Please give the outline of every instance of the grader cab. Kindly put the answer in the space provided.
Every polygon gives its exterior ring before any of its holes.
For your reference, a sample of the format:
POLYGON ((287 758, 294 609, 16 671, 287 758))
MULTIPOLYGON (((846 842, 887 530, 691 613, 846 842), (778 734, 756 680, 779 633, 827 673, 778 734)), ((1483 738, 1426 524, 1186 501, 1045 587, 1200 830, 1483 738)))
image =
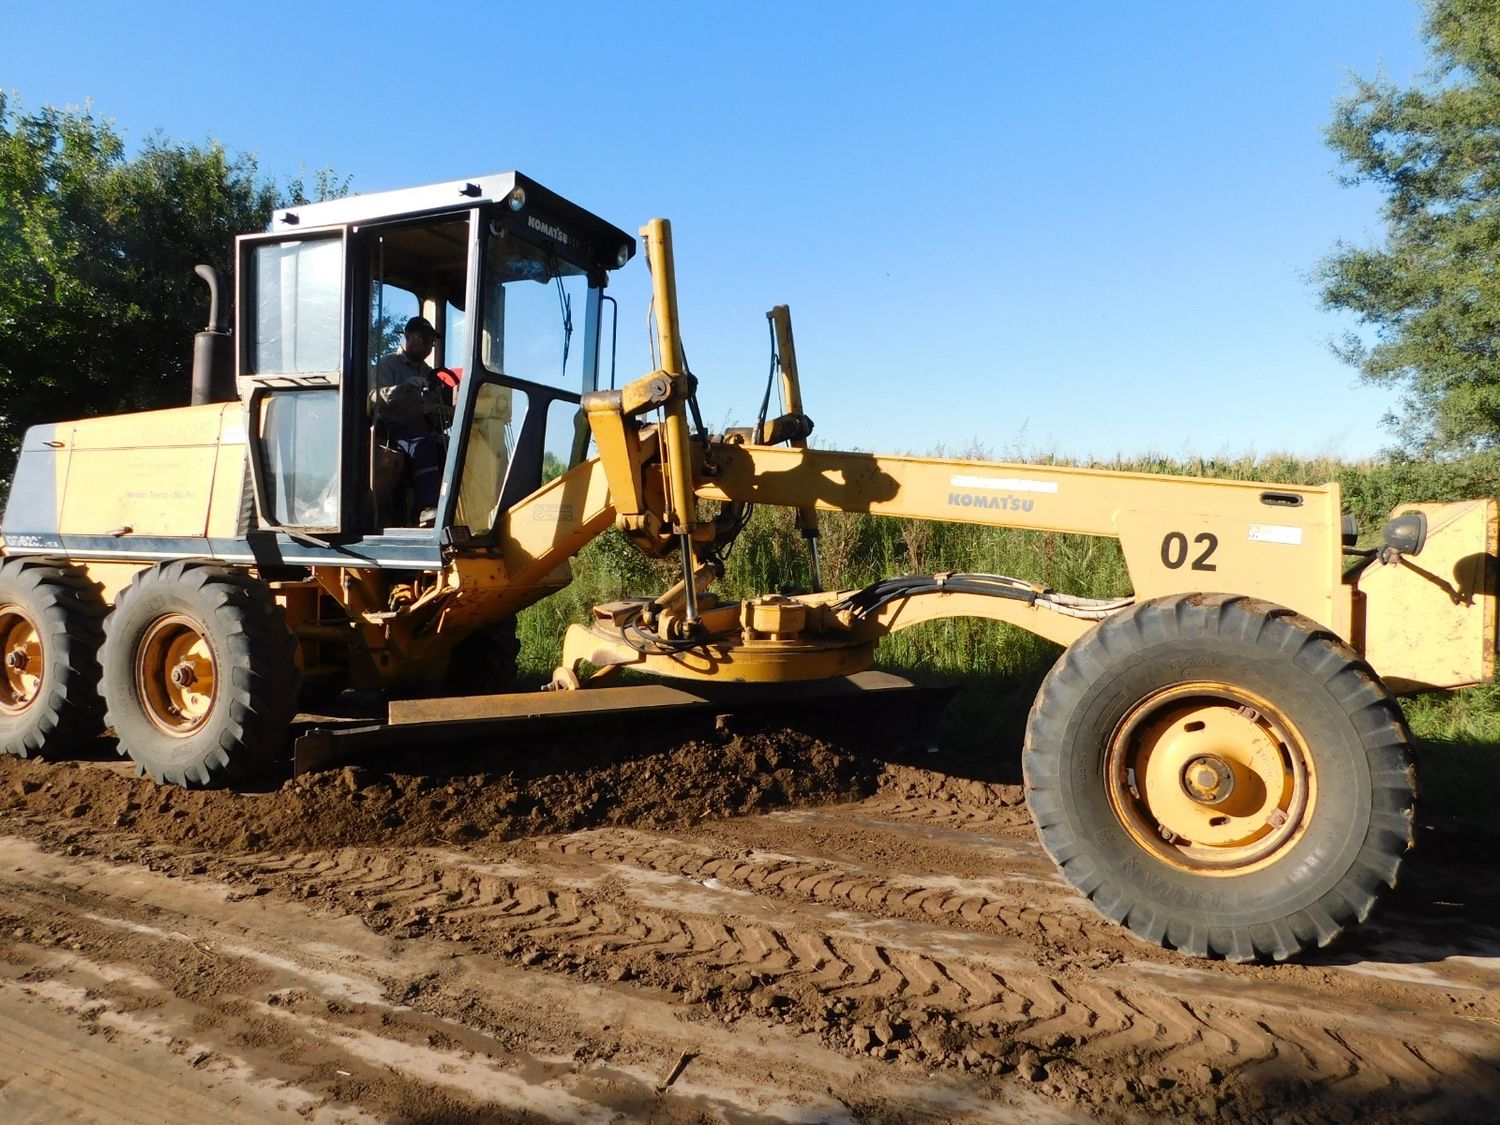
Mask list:
MULTIPOLYGON (((191 407, 32 428, 24 440, 4 524, 8 553, 84 559, 106 605, 159 562, 191 560, 254 576, 285 612, 303 681, 372 688, 440 681, 451 664, 502 687, 513 613, 568 582, 567 558, 609 522, 605 515, 582 527, 557 503, 518 533, 536 557, 484 586, 466 573, 462 591, 451 563, 459 554, 495 579, 505 513, 539 490, 548 448, 580 461, 578 401, 597 381, 606 278, 636 252, 633 238, 516 173, 317 204, 277 213, 271 231, 237 239, 233 326, 220 320, 219 280, 203 267, 214 293, 213 323, 198 339, 191 407), (442 459, 437 511, 423 520, 405 455, 385 438, 374 401, 378 363, 401 345, 401 324, 420 315, 440 330, 430 362, 445 413, 432 427, 442 459), (469 660, 451 661, 452 648, 472 637, 469 660)), ((164 760, 139 747, 137 761, 156 777, 207 782, 216 769, 183 749, 213 693, 172 691, 152 720, 173 752, 164 760)))
POLYGON ((221 783, 284 756, 301 686, 450 689, 453 699, 390 703, 387 722, 370 729, 304 735, 299 756, 340 738, 468 735, 490 722, 678 708, 725 690, 890 691, 869 673, 880 638, 936 617, 977 616, 1028 629, 1065 647, 1033 706, 1023 756, 1028 800, 1044 845, 1079 892, 1144 938, 1204 956, 1281 958, 1331 941, 1393 885, 1410 840, 1414 788, 1411 739, 1393 693, 1481 683, 1494 675, 1496 503, 1403 506, 1375 549, 1356 549, 1335 485, 1307 487, 813 449, 787 309, 773 309, 784 412, 721 435, 705 431, 679 335, 670 225, 658 219, 642 229, 652 279, 656 369, 621 386, 602 386, 608 278, 636 255, 632 237, 517 173, 510 173, 290 209, 237 243, 233 325, 215 315, 199 340, 191 407, 36 426, 26 434, 5 514, 0 587, 0 737, 7 752, 65 754, 108 724, 141 771, 177 784, 221 783), (985 574, 895 575, 860 589, 821 589, 819 510, 1111 536, 1121 543, 1132 596, 1089 600, 1019 577, 985 574), (503 694, 515 665, 514 614, 570 581, 569 559, 612 525, 648 555, 679 560, 682 580, 665 592, 606 604, 568 631, 550 693, 503 694), (381 364, 413 317, 433 326, 430 432, 442 454, 437 502, 424 513, 407 455, 381 431, 381 364), (730 602, 713 590, 724 552, 759 505, 795 508, 817 589, 730 602), (678 682, 679 689, 608 687, 622 668, 678 682))

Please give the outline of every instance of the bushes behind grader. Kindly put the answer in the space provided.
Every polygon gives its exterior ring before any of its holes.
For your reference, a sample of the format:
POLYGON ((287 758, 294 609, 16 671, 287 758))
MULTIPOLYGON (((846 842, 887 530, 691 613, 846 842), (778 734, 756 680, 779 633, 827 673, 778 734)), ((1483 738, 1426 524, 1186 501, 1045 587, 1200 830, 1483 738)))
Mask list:
MULTIPOLYGON (((196 338, 192 406, 35 426, 26 433, 5 511, 0 579, 0 738, 7 753, 65 755, 108 725, 140 770, 162 782, 209 786, 244 776, 284 755, 301 688, 450 688, 453 700, 391 701, 388 721, 363 737, 470 732, 489 723, 679 705, 717 693, 822 684, 846 693, 891 690, 868 673, 879 638, 934 618, 975 615, 1031 630, 1065 648, 1032 706, 1022 754, 1027 799, 1044 846, 1075 889, 1142 938, 1201 956, 1280 959, 1328 942, 1367 914, 1396 877, 1413 835, 1412 741, 1394 693, 1457 687, 1494 676, 1496 503, 1414 504, 1395 512, 1378 549, 1358 550, 1335 485, 1296 487, 1059 467, 841 452, 810 448, 788 310, 772 310, 784 413, 720 435, 705 432, 679 334, 670 225, 656 219, 641 230, 652 278, 656 369, 620 388, 603 387, 609 276, 637 255, 634 238, 516 172, 291 208, 237 241, 232 326, 213 270, 211 324, 196 338), (860 589, 823 590, 817 549, 819 510, 1111 536, 1120 542, 1134 593, 1118 600, 1087 600, 1016 577, 985 574, 896 575, 860 589), (569 559, 612 526, 648 555, 680 560, 682 580, 663 594, 605 604, 567 631, 552 693, 503 693, 515 665, 514 614, 570 581, 569 559), (403 319, 418 314, 442 330, 434 360, 452 399, 442 419, 443 483, 431 522, 416 508, 404 459, 370 412, 373 371, 403 319), (792 507, 810 553, 813 591, 721 601, 711 586, 754 505, 792 507), (621 667, 675 681, 677 689, 607 686, 621 667), (547 448, 569 449, 567 471, 543 483, 547 448), (574 306, 583 306, 581 348, 572 346, 574 306)), ((341 731, 308 734, 297 752, 325 750, 341 731)))

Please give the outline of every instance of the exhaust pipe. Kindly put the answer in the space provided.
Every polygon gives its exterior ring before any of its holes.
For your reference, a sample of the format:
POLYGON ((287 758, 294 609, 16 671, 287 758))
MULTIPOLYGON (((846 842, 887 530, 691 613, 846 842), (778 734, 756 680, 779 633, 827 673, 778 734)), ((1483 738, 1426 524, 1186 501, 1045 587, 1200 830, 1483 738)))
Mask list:
POLYGON ((228 324, 227 311, 221 303, 220 279, 217 272, 211 265, 202 264, 195 266, 195 273, 207 283, 210 294, 209 324, 195 335, 190 404, 195 405, 232 401, 238 397, 235 379, 231 331, 228 324))

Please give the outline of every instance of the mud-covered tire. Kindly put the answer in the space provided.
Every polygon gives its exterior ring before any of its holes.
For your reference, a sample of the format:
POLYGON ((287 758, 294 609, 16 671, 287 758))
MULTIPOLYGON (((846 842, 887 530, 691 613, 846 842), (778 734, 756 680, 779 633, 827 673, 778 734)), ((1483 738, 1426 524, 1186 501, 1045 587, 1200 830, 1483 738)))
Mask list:
POLYGON ((109 721, 119 740, 119 751, 158 782, 205 786, 248 779, 266 768, 284 750, 300 684, 295 640, 286 626, 284 613, 265 585, 239 570, 185 560, 143 570, 121 595, 105 626, 102 687, 109 721))
POLYGON ((0 752, 25 757, 34 754, 65 755, 103 731, 103 707, 99 694, 102 622, 108 610, 97 589, 80 568, 54 559, 10 558, 0 563, 0 752))
POLYGON ((1108 619, 1067 649, 1046 678, 1031 710, 1023 755, 1027 799, 1043 845, 1069 882, 1102 913, 1148 941, 1200 956, 1280 960, 1326 944, 1367 915, 1396 877, 1412 838, 1414 779, 1410 735, 1399 707, 1369 667, 1338 637, 1293 611, 1241 596, 1194 594, 1147 601, 1108 619))
POLYGON ((443 689, 453 694, 466 696, 501 693, 510 689, 516 681, 520 648, 515 618, 510 618, 476 631, 456 645, 450 656, 448 669, 443 682, 443 689))

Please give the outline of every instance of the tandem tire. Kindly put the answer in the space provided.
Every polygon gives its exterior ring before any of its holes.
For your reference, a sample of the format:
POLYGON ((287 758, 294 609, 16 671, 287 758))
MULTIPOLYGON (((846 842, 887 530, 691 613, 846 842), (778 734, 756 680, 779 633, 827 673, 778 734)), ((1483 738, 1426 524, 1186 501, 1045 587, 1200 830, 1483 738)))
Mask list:
POLYGON ((34 754, 66 755, 103 730, 103 706, 99 696, 101 627, 107 610, 98 590, 82 569, 61 561, 39 558, 9 558, 0 563, 0 751, 22 757, 34 754))
POLYGON ((116 730, 120 752, 158 782, 205 786, 249 778, 269 765, 285 747, 300 684, 295 640, 286 625, 284 613, 263 583, 240 571, 210 564, 183 561, 142 570, 122 594, 105 627, 102 682, 108 721, 116 730))
POLYGON ((1306 617, 1263 601, 1223 594, 1192 594, 1147 601, 1106 620, 1067 649, 1047 676, 1031 710, 1023 755, 1027 799, 1043 845, 1065 876, 1102 913, 1148 941, 1203 957, 1280 960, 1333 941, 1346 927, 1363 920, 1396 877, 1413 838, 1414 776, 1410 735, 1399 707, 1369 667, 1341 640, 1306 617))

